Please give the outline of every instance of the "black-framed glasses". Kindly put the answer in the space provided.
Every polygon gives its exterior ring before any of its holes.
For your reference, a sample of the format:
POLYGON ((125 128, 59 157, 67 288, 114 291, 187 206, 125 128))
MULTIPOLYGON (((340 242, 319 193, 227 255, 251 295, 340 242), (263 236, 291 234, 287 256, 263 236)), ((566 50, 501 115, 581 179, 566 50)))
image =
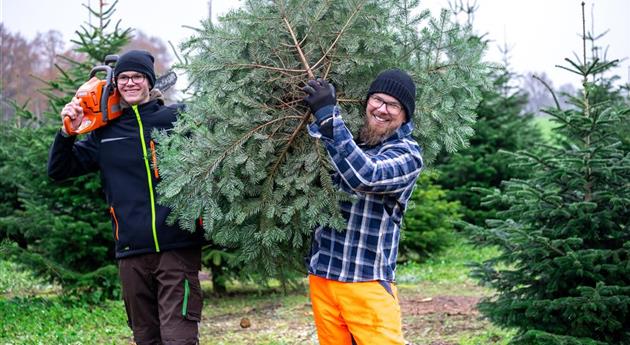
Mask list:
POLYGON ((119 75, 116 79, 117 84, 121 85, 125 85, 126 84, 131 80, 132 80, 134 84, 138 84, 142 83, 145 79, 146 78, 144 74, 135 74, 131 76, 125 75, 119 75))
POLYGON ((401 112, 402 108, 401 104, 397 102, 388 102, 377 96, 373 95, 371 95, 368 99, 368 103, 372 106, 376 108, 379 108, 384 105, 388 113, 392 115, 397 115, 401 112))

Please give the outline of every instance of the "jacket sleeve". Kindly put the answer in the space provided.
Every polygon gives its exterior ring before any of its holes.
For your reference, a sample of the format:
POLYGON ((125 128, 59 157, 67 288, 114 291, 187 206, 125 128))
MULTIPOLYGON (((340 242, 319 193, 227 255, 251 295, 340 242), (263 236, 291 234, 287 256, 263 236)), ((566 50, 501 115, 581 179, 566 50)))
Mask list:
POLYGON ((56 136, 49 153, 48 166, 48 176, 57 181, 86 174, 98 170, 97 156, 98 150, 98 141, 94 132, 89 133, 86 139, 75 143, 77 137, 73 136, 66 137, 59 131, 56 136))
POLYGON ((344 182, 353 190, 357 192, 379 194, 400 193, 407 189, 410 185, 414 184, 423 166, 420 150, 416 143, 409 140, 403 140, 393 144, 386 144, 379 150, 378 154, 368 154, 358 146, 340 116, 334 116, 332 122, 332 137, 324 136, 316 122, 309 127, 309 132, 312 136, 320 138, 326 147, 334 167, 344 182))

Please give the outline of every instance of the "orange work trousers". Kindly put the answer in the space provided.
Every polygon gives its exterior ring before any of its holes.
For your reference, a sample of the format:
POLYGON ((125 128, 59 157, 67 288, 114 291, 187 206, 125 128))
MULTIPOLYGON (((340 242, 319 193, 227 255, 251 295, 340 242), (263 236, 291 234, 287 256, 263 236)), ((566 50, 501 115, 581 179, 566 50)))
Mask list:
POLYGON ((401 316, 397 290, 393 283, 374 281, 351 283, 335 281, 309 274, 310 295, 320 345, 349 345, 353 344, 364 345, 370 344, 387 345, 393 344, 404 345, 405 343, 402 333, 401 316))

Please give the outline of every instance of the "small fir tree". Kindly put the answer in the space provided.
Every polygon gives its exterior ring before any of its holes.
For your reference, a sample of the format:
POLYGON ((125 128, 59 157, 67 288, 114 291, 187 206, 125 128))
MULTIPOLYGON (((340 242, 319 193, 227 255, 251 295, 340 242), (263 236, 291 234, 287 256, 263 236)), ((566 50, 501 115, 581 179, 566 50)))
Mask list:
POLYGON ((79 86, 84 83, 92 67, 101 63, 106 55, 116 53, 129 41, 131 29, 121 30, 118 22, 114 29, 110 30, 111 19, 117 2, 107 6, 102 3, 96 9, 88 8, 96 18, 95 24, 90 24, 77 31, 76 51, 85 53, 86 61, 80 62, 63 57, 71 67, 65 70, 58 66, 61 75, 53 81, 44 81, 46 86, 42 91, 48 98, 49 107, 41 121, 37 121, 24 106, 17 106, 21 121, 2 123, 0 151, 0 185, 3 194, 0 218, 0 234, 4 241, 2 245, 3 257, 8 257, 29 267, 41 275, 61 284, 65 292, 92 301, 116 295, 118 290, 117 268, 113 263, 113 243, 111 221, 103 202, 100 180, 97 174, 90 174, 58 184, 51 181, 47 176, 46 163, 50 146, 61 124, 59 113, 63 106, 70 101, 79 86))
POLYGON ((454 239, 454 224, 461 220, 460 205, 458 201, 448 201, 446 197, 446 191, 434 181, 439 178, 439 171, 429 171, 420 175, 412 194, 408 208, 405 214, 399 247, 398 262, 413 261, 421 261, 442 250, 452 243, 454 239))
POLYGON ((509 203, 509 209, 498 213, 501 219, 489 221, 487 228, 471 226, 479 242, 501 247, 501 255, 476 267, 475 274, 482 282, 496 289, 497 294, 485 300, 478 306, 482 313, 501 326, 517 328, 519 332, 510 344, 535 345, 602 344, 617 345, 630 344, 630 230, 627 223, 630 218, 630 157, 627 146, 623 146, 618 128, 629 122, 630 112, 629 105, 617 103, 609 82, 601 74, 614 65, 616 61, 586 60, 586 48, 580 63, 566 58, 571 67, 562 67, 581 76, 583 88, 579 95, 570 98, 573 109, 563 110, 558 108, 545 110, 560 124, 556 129, 564 139, 560 145, 542 146, 515 154, 519 165, 532 171, 527 179, 513 179, 505 183, 505 191, 489 197, 488 205, 509 203))
POLYGON ((174 209, 172 214, 185 228, 193 230, 195 219, 201 216, 207 236, 217 243, 237 249, 238 260, 254 271, 263 271, 276 276, 285 276, 288 271, 302 267, 302 256, 309 245, 311 229, 318 223, 344 228, 337 206, 341 196, 332 185, 329 174, 330 167, 323 146, 308 135, 305 128, 311 116, 302 102, 303 93, 300 89, 308 79, 318 76, 333 81, 346 123, 355 131, 363 120, 363 102, 370 81, 383 69, 396 67, 409 71, 418 85, 415 135, 425 149, 424 155, 428 163, 443 146, 449 151, 465 146, 475 120, 474 109, 480 99, 480 89, 486 82, 485 64, 480 61, 485 45, 470 33, 470 29, 451 21, 446 11, 434 20, 427 11, 417 12, 418 1, 379 1, 357 0, 320 1, 268 1, 256 0, 246 2, 243 8, 228 14, 216 26, 207 20, 196 36, 183 46, 188 63, 185 67, 195 93, 186 115, 179 120, 170 136, 159 136, 160 146, 158 152, 163 179, 159 187, 160 201, 174 209))

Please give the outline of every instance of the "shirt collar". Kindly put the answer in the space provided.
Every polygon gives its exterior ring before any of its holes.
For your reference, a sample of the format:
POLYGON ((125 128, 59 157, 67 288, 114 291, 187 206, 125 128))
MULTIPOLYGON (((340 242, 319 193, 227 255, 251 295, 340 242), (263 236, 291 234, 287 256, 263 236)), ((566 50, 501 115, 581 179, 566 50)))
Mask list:
POLYGON ((408 122, 403 123, 391 136, 384 140, 384 142, 387 142, 391 140, 395 140, 410 136, 413 131, 413 125, 410 121, 406 121, 408 122))

